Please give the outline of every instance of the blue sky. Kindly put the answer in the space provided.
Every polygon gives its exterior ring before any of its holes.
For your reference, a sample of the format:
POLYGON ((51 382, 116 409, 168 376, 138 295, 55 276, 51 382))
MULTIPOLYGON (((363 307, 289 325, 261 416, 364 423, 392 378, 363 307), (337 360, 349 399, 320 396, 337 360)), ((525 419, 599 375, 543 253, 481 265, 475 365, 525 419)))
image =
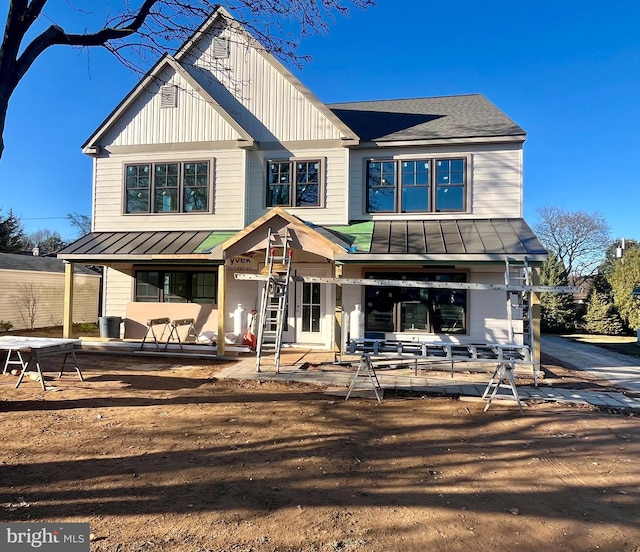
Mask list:
MULTIPOLYGON (((292 71, 325 103, 477 93, 482 93, 528 132, 524 158, 524 216, 534 225, 538 206, 555 205, 571 211, 601 212, 612 226, 612 237, 640 239, 637 161, 640 145, 640 4, 632 1, 533 2, 458 0, 378 0, 378 6, 335 20, 328 35, 304 39, 299 52, 314 57, 303 69, 292 71)), ((58 47, 45 53, 20 85, 11 101, 5 134, 5 152, 0 164, 0 207, 5 215, 10 208, 22 219, 27 232, 43 229, 58 230, 64 239, 73 239, 74 230, 65 219, 67 213, 91 214, 91 160, 79 151, 84 141, 137 82, 138 77, 101 50, 80 50, 58 47)), ((83 14, 69 11, 67 2, 52 0, 46 16, 62 25, 71 20, 70 30, 83 31, 83 14)), ((0 12, 4 23, 6 6, 0 12)))

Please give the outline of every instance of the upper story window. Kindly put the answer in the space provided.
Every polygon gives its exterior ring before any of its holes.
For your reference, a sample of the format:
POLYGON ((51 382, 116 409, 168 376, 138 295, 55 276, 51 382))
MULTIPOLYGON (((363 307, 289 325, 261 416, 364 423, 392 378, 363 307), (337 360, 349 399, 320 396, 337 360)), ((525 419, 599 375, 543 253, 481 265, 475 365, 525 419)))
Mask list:
POLYGON ((166 213, 209 212, 210 184, 210 164, 207 160, 206 161, 182 162, 131 164, 125 166, 125 213, 166 213))
POLYGON ((278 161, 274 160, 267 163, 267 207, 279 206, 302 207, 316 207, 321 205, 321 160, 294 160, 278 161))
POLYGON ((411 160, 372 160, 367 163, 367 213, 388 212, 399 212, 403 213, 461 211, 466 211, 467 179, 467 158, 453 158, 439 159, 430 158, 411 160))

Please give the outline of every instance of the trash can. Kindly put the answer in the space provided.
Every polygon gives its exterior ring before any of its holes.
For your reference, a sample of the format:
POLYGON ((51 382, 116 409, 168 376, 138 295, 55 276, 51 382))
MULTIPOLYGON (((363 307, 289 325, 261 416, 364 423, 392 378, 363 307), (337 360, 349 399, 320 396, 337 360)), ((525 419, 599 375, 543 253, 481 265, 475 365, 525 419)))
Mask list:
POLYGON ((105 317, 99 317, 98 321, 99 323, 99 332, 101 338, 120 338, 120 326, 122 322, 122 318, 118 316, 107 316, 105 317))

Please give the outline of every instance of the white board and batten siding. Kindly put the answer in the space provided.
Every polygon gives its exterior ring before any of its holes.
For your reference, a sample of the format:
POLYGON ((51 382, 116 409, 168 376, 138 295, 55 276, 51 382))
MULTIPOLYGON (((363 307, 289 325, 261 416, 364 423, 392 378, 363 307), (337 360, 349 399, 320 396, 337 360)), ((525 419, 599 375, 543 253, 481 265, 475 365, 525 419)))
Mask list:
MULTIPOLYGON (((2 269, 0 273, 0 320, 12 323, 15 330, 28 329, 31 325, 31 318, 28 305, 33 305, 34 319, 33 328, 41 328, 62 325, 64 305, 64 272, 52 272, 2 269)), ((100 283, 100 275, 74 274, 73 323, 96 323, 98 318, 98 302, 100 283)))
POLYGON ((223 116, 221 112, 215 108, 179 74, 172 67, 167 67, 161 72, 126 110, 99 142, 103 147, 193 143, 217 141, 234 141, 241 137, 223 116), (161 88, 167 85, 176 87, 176 98, 175 107, 162 107, 162 99, 161 88))
POLYGON ((215 53, 216 37, 209 35, 203 37, 180 61, 188 72, 195 76, 213 98, 259 143, 325 140, 339 140, 344 134, 323 110, 312 99, 313 95, 274 58, 268 53, 255 49, 245 37, 228 28, 220 31, 220 37, 229 38, 229 57, 221 58, 215 53))
POLYGON ((446 219, 483 218, 509 218, 522 216, 522 144, 507 144, 487 145, 480 145, 451 146, 420 148, 401 148, 354 151, 351 158, 350 169, 351 186, 350 191, 350 219, 355 220, 366 218, 425 218, 423 213, 413 215, 405 213, 396 215, 384 214, 372 215, 366 214, 366 160, 371 159, 416 159, 437 157, 470 156, 471 163, 470 204, 468 211, 464 213, 433 213, 437 218, 446 219))

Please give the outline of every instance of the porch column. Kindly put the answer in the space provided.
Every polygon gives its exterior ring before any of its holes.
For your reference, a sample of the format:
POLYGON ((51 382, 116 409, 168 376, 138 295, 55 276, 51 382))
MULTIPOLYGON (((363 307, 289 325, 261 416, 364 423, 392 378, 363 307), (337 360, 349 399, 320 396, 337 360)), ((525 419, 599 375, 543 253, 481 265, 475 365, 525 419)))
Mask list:
MULTIPOLYGON (((530 297, 533 328, 532 329, 533 338, 532 349, 535 364, 534 369, 538 372, 541 367, 540 362, 541 346, 540 348, 541 328, 541 315, 540 292, 531 292, 530 297)), ((532 281, 532 285, 539 285, 540 281, 541 267, 532 267, 531 271, 532 281)))
MULTIPOLYGON (((333 350, 339 354, 342 352, 343 342, 343 330, 342 332, 344 318, 343 313, 342 296, 343 286, 340 284, 334 284, 335 288, 334 328, 333 350)), ((342 266, 338 266, 334 264, 334 278, 342 278, 342 266)))
POLYGON ((225 353, 225 323, 226 303, 226 299, 225 295, 226 291, 226 269, 225 264, 221 264, 218 268, 218 284, 217 297, 218 319, 217 355, 222 357, 225 353))
POLYGON ((65 272, 64 281, 63 326, 63 338, 72 338, 73 310, 74 265, 75 264, 70 262, 64 262, 65 272))

